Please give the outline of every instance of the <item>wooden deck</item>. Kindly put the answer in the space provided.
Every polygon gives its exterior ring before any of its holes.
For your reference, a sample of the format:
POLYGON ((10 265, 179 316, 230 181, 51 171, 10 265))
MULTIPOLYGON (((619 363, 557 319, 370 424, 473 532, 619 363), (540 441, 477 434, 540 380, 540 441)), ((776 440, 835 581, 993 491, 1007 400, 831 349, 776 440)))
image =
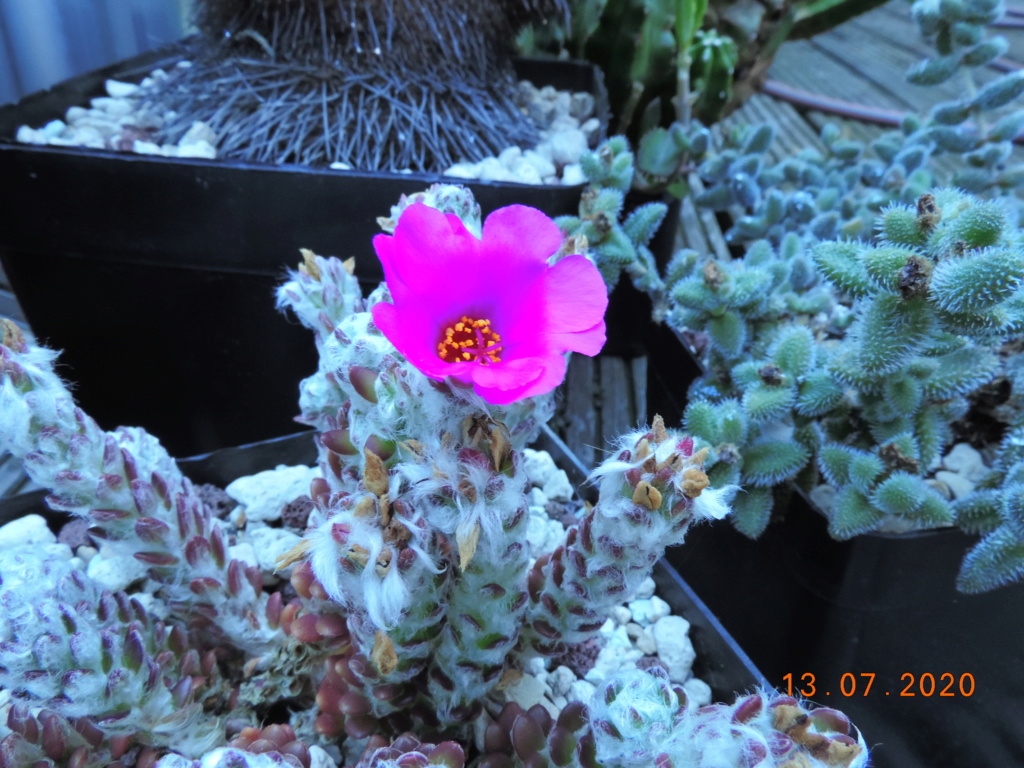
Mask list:
MULTIPOLYGON (((905 83, 904 72, 932 51, 920 37, 905 0, 893 1, 812 40, 789 42, 783 46, 769 72, 770 80, 811 93, 900 113, 925 113, 934 102, 962 97, 964 83, 956 79, 930 89, 905 83)), ((593 359, 576 355, 570 363, 565 390, 556 421, 568 443, 589 467, 600 461, 612 438, 644 422, 648 416, 645 395, 646 357, 622 358, 603 356, 593 359)), ((776 127, 776 139, 768 155, 777 160, 805 147, 821 147, 817 133, 826 122, 839 123, 847 137, 867 142, 889 128, 840 118, 811 110, 801 110, 786 101, 759 93, 726 122, 769 122, 776 127)), ((678 244, 729 259, 729 252, 715 215, 696 209, 688 200, 682 206, 678 244)), ((26 479, 13 464, 0 458, 0 496, 25 490, 26 479)), ((1005 63, 1008 67, 1024 66, 1024 28, 1000 29, 1011 43, 1005 63)), ((20 319, 20 313, 0 269, 0 314, 20 319)), ((996 68, 989 68, 980 78, 985 81, 998 76, 996 68)), ((1024 161, 1024 146, 1015 148, 1016 162, 1024 161)), ((1009 7, 1020 12, 1024 6, 1018 4, 1009 7)), ((1024 16, 1007 16, 1020 21, 1024 16)))

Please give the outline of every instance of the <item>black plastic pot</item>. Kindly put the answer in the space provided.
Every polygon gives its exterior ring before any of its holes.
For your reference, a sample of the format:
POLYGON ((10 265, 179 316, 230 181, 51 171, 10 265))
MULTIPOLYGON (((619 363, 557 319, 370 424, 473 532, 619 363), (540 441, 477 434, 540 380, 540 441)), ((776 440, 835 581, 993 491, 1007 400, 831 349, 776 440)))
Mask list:
MULTIPOLYGON (((710 685, 716 701, 732 702, 735 694, 765 683, 762 675, 706 606, 680 577, 671 565, 662 560, 657 565, 654 574, 659 596, 667 602, 676 614, 685 617, 691 624, 690 636, 697 654, 693 673, 710 685)), ((193 482, 226 485, 236 478, 281 465, 313 465, 317 457, 313 431, 307 431, 276 439, 225 449, 178 461, 179 466, 193 482)), ((0 525, 31 513, 44 515, 54 530, 59 530, 69 516, 48 509, 44 504, 45 490, 13 497, 0 498, 0 525)), ((562 441, 546 428, 536 447, 550 451, 559 466, 565 469, 574 483, 582 485, 588 472, 562 441)))
MULTIPOLYGON (((30 327, 43 342, 62 351, 66 377, 77 382, 77 401, 106 429, 122 424, 139 425, 158 435, 173 454, 188 455, 293 432, 299 381, 316 370, 316 355, 309 332, 275 312, 273 292, 304 246, 324 255, 356 258, 358 277, 371 285, 383 276, 371 245, 378 216, 386 215, 401 196, 444 179, 440 175, 378 173, 265 165, 226 160, 182 160, 104 151, 21 145, 12 140, 20 124, 39 125, 64 115, 66 108, 102 94, 106 78, 139 79, 157 66, 169 66, 181 57, 173 46, 81 76, 0 109, 0 211, 0 259, 30 327)), ((576 213, 582 187, 538 186, 492 182, 469 182, 485 214, 511 202, 534 206, 553 216, 576 213)), ((596 93, 600 114, 604 90, 596 68, 575 62, 521 61, 519 74, 541 84, 596 93)))
MULTIPOLYGON (((1024 690, 1024 584, 980 595, 965 595, 955 591, 955 579, 965 552, 976 540, 953 528, 900 535, 867 534, 841 543, 828 536, 826 519, 799 490, 792 492, 782 521, 771 525, 760 539, 752 542, 729 525, 703 526, 690 532, 685 546, 670 551, 665 558, 677 569, 776 687, 798 689, 820 704, 839 707, 857 724, 872 747, 874 768, 932 768, 936 766, 1024 766, 1024 726, 1018 714, 1024 690)), ((670 425, 680 423, 687 389, 701 369, 677 334, 665 328, 658 339, 662 352, 649 360, 649 400, 670 425)))

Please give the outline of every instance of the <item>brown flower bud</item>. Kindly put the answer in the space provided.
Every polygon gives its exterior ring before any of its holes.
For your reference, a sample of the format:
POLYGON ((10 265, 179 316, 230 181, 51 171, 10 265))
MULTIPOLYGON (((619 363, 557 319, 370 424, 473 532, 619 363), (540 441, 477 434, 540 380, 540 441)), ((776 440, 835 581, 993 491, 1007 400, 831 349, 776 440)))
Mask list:
POLYGON ((662 494, 657 488, 646 481, 641 481, 635 488, 632 498, 633 503, 640 505, 651 511, 655 511, 661 506, 662 498, 662 494))

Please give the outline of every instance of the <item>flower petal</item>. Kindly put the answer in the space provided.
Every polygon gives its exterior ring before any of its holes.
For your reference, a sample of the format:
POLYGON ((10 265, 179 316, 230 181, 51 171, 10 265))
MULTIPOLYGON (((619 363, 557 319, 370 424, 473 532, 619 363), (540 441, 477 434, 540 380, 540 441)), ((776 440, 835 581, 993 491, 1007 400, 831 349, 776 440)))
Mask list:
POLYGON ((393 235, 376 235, 373 244, 384 269, 385 278, 396 304, 429 298, 434 315, 441 326, 452 319, 450 315, 463 312, 466 296, 477 294, 483 277, 479 274, 480 241, 467 230, 461 220, 454 214, 447 215, 420 202, 406 209, 400 218, 393 235))
POLYGON ((553 355, 546 357, 519 358, 491 366, 476 366, 472 372, 474 389, 479 395, 492 404, 505 405, 526 397, 546 394, 559 385, 565 377, 566 363, 563 355, 553 355))
MULTIPOLYGON (((527 339, 542 343, 548 350, 560 352, 573 351, 592 356, 599 352, 606 340, 604 316, 608 303, 607 290, 599 270, 583 255, 569 255, 550 267, 536 282, 529 296, 523 300, 523 306, 514 324, 505 331, 510 340, 527 339)), ((526 355, 535 354, 537 349, 528 345, 514 353, 526 355)))
POLYGON ((390 303, 377 303, 371 309, 374 324, 404 357, 417 368, 431 378, 441 379, 450 374, 452 366, 439 357, 425 326, 409 313, 390 303))
POLYGON ((482 229, 483 249, 487 263, 499 273, 510 273, 525 269, 529 272, 537 272, 539 267, 546 267, 549 258, 561 248, 563 237, 559 227, 544 213, 534 208, 522 205, 513 205, 498 209, 487 216, 482 229))

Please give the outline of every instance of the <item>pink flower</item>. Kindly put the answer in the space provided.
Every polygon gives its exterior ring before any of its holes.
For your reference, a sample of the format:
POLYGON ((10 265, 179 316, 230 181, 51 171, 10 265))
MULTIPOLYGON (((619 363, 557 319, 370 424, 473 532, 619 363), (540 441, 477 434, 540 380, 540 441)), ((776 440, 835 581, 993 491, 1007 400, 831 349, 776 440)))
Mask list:
POLYGON ((548 259, 560 249, 563 236, 555 223, 539 210, 519 205, 497 209, 484 221, 481 240, 468 231, 459 217, 417 203, 404 210, 392 236, 378 235, 373 240, 394 303, 377 303, 372 310, 374 323, 405 358, 427 376, 439 380, 449 377, 470 384, 481 397, 496 405, 551 391, 565 378, 565 352, 573 350, 593 357, 605 343, 606 287, 596 267, 582 255, 569 255, 551 266, 548 259))

